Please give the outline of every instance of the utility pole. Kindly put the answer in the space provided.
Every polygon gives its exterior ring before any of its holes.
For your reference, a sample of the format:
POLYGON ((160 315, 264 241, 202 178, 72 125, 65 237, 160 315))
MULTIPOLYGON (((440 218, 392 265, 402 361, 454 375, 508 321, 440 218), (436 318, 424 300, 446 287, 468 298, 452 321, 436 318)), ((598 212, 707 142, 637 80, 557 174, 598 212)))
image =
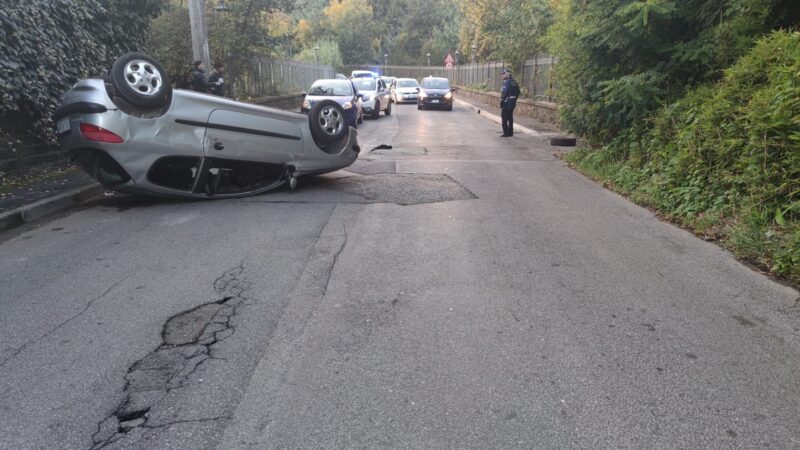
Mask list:
POLYGON ((208 31, 205 16, 205 0, 188 0, 193 56, 194 60, 199 60, 203 62, 207 71, 210 70, 210 60, 208 42, 208 31))

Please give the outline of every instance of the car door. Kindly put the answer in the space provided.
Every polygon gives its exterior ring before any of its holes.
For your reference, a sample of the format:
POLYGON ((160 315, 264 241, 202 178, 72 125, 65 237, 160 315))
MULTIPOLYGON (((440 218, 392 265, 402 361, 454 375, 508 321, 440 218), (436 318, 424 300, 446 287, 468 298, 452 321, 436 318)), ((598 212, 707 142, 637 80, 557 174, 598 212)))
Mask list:
POLYGON ((281 118, 279 113, 274 113, 266 111, 262 114, 250 112, 220 109, 215 109, 209 116, 204 146, 204 150, 207 157, 278 164, 282 164, 288 161, 295 155, 303 151, 302 131, 296 122, 281 118))
POLYGON ((382 79, 378 79, 377 88, 378 89, 377 93, 380 98, 381 109, 384 110, 388 108, 389 102, 389 91, 387 90, 385 82, 382 79))

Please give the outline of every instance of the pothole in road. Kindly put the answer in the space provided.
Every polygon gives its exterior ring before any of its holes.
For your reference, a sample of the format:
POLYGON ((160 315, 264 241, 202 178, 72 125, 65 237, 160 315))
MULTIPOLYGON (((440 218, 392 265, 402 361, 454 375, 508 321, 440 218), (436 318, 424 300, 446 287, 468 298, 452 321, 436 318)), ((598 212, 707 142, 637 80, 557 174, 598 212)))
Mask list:
POLYGON ((248 287, 242 277, 243 269, 241 265, 228 271, 214 283, 215 290, 224 296, 218 300, 206 303, 170 317, 164 325, 161 334, 162 341, 161 345, 131 366, 125 376, 124 398, 115 411, 98 424, 98 428, 93 437, 93 449, 100 449, 121 439, 133 429, 162 427, 166 424, 150 425, 148 421, 150 410, 172 390, 182 387, 202 364, 214 358, 213 346, 233 334, 234 330, 231 319, 244 300, 241 293, 248 287))

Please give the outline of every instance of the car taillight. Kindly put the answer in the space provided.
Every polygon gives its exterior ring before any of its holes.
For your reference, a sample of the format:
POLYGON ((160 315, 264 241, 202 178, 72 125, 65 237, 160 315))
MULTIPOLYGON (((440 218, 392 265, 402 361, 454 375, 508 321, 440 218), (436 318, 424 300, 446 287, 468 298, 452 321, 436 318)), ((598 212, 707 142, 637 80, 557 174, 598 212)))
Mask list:
POLYGON ((107 143, 122 143, 123 139, 121 137, 110 131, 92 124, 84 123, 80 123, 80 133, 87 139, 93 141, 107 143))

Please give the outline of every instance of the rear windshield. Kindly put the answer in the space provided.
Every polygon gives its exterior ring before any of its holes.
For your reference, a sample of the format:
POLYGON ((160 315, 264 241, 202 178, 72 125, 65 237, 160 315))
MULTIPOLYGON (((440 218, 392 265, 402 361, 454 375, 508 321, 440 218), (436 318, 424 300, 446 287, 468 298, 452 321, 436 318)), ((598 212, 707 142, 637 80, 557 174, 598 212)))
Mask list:
POLYGON ((419 87, 419 83, 415 80, 411 79, 407 80, 399 80, 397 83, 397 87, 419 87))
POLYGON ((434 89, 448 89, 450 88, 448 79, 440 78, 427 78, 423 79, 422 86, 423 88, 434 89))
POLYGON ((351 87, 349 82, 317 82, 309 89, 308 95, 317 96, 345 96, 352 95, 351 87))
POLYGON ((368 78, 362 78, 358 79, 354 79, 352 80, 356 87, 360 91, 372 91, 376 90, 376 84, 377 80, 368 78))

